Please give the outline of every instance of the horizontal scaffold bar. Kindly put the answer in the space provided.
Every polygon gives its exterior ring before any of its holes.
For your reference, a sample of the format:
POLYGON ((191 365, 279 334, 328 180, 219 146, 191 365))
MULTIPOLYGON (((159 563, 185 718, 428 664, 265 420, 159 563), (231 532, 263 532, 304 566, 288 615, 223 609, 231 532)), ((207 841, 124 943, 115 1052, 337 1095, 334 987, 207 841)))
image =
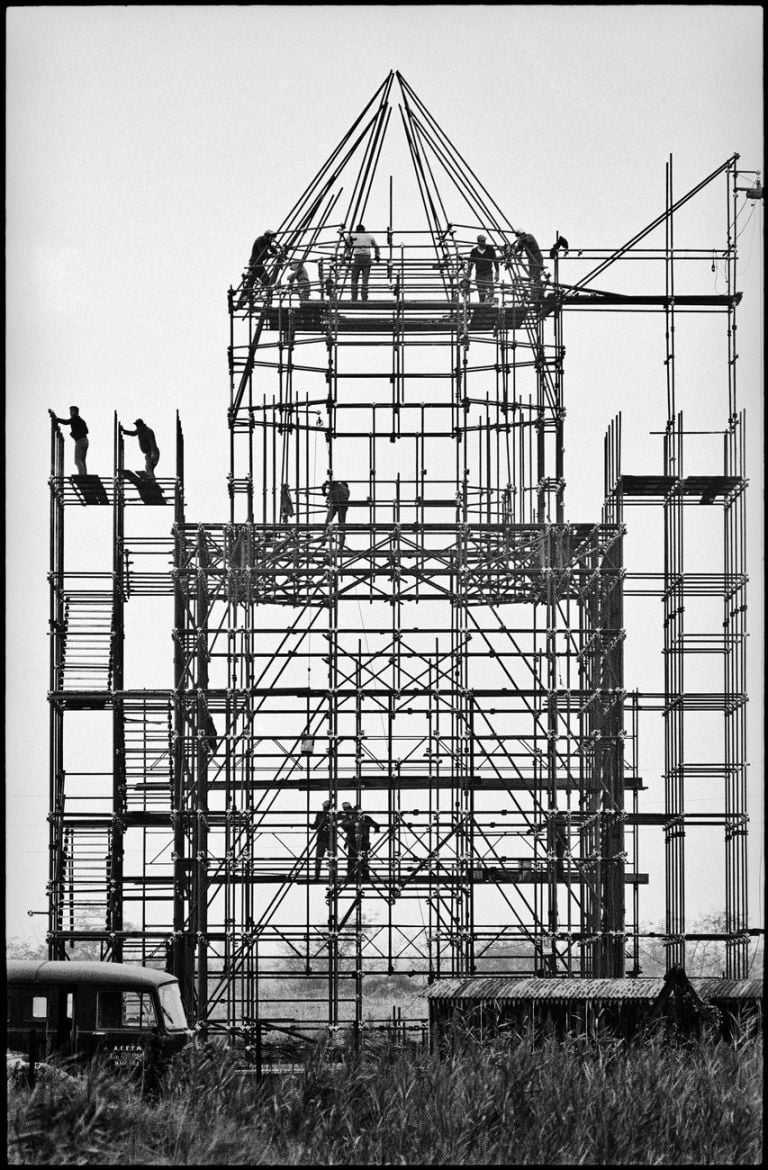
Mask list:
MULTIPOLYGON (((560 867, 555 876, 556 862, 549 865, 542 863, 540 869, 507 869, 497 866, 473 866, 463 873, 443 874, 401 871, 390 882, 387 867, 370 866, 370 880, 342 879, 332 884, 324 877, 316 878, 303 869, 297 873, 294 869, 270 872, 228 873, 214 874, 215 861, 210 860, 208 877, 209 886, 250 884, 335 886, 343 889, 357 886, 390 888, 395 891, 434 886, 461 887, 467 884, 520 884, 525 885, 546 884, 555 879, 558 884, 576 884, 593 880, 598 861, 585 863, 583 871, 576 865, 560 867)), ((169 891, 173 890, 173 879, 143 875, 125 875, 121 881, 123 888, 141 889, 165 885, 169 891)), ((624 871, 625 884, 649 884, 649 874, 624 871)), ((610 864, 615 859, 604 858, 598 859, 600 865, 610 864)), ((191 869, 197 862, 187 861, 184 865, 191 869)))
POLYGON ((49 479, 50 490, 55 499, 66 505, 113 505, 118 497, 124 505, 172 505, 182 490, 180 481, 175 478, 151 478, 140 472, 123 471, 116 477, 90 475, 56 476, 49 479))
POLYGON ((698 503, 713 503, 719 497, 727 497, 746 488, 747 481, 743 477, 718 475, 677 477, 658 475, 622 475, 617 482, 612 494, 623 498, 624 503, 630 503, 633 496, 649 500, 660 500, 684 496, 699 496, 698 503))
POLYGON ((310 302, 290 316, 282 310, 268 310, 265 319, 265 328, 297 333, 304 332, 374 334, 385 334, 391 339, 393 333, 440 333, 487 332, 499 328, 510 330, 520 329, 553 311, 554 302, 541 308, 540 315, 534 308, 519 308, 499 309, 493 306, 476 305, 466 315, 452 310, 444 302, 440 307, 443 312, 427 309, 423 302, 414 302, 411 313, 401 313, 395 304, 365 302, 368 313, 362 314, 354 313, 354 303, 344 303, 340 310, 330 310, 321 302, 310 302))
POLYGON ((490 304, 443 300, 408 300, 381 299, 358 302, 347 300, 333 301, 311 300, 298 305, 276 305, 262 309, 264 329, 296 333, 342 333, 347 332, 389 335, 414 332, 431 332, 440 333, 485 332, 499 328, 509 330, 525 329, 558 310, 625 309, 728 310, 739 303, 742 294, 684 295, 669 296, 587 292, 573 293, 554 292, 546 295, 539 301, 512 305, 490 304))
MULTIPOLYGON (((384 535, 417 532, 445 533, 450 535, 465 534, 470 537, 500 534, 508 535, 510 539, 537 537, 547 534, 554 536, 565 535, 577 540, 589 540, 601 535, 610 538, 623 534, 626 529, 624 524, 606 523, 520 523, 478 520, 426 522, 383 520, 374 524, 362 522, 346 525, 348 529, 374 530, 384 535)), ((257 536, 265 534, 287 534, 298 531, 309 534, 324 532, 328 526, 324 523, 292 524, 243 522, 234 524, 191 521, 174 525, 174 531, 193 537, 200 531, 214 535, 229 532, 238 535, 244 532, 252 532, 257 536)), ((348 506, 366 506, 367 499, 348 500, 348 506)), ((433 503, 425 497, 425 503, 433 503)))
MULTIPOLYGON (((675 823, 710 824, 740 821, 744 814, 688 813, 683 814, 627 812, 622 808, 588 810, 556 809, 537 813, 538 820, 556 821, 561 832, 569 831, 577 836, 584 826, 621 822, 631 826, 662 826, 675 823)), ((209 829, 225 826, 246 827, 255 834, 273 834, 276 828, 304 834, 307 825, 300 823, 303 818, 314 818, 316 809, 304 813, 290 808, 273 809, 267 814, 246 808, 209 809, 204 814, 209 829)), ((518 836, 531 834, 531 810, 506 806, 473 812, 472 824, 481 829, 493 828, 496 834, 518 836), (493 817, 503 818, 497 823, 488 821, 493 817)), ((416 781, 399 777, 393 782, 379 781, 336 785, 339 796, 356 793, 385 790, 419 792, 450 789, 451 785, 442 777, 416 781)), ((124 828, 145 827, 168 830, 179 818, 191 826, 199 815, 195 809, 179 813, 169 807, 162 811, 123 812, 119 817, 124 828)), ((114 823, 112 815, 94 813, 84 816, 61 814, 51 814, 50 821, 71 830, 112 829, 114 823)), ((527 783, 514 777, 509 783, 477 780, 455 785, 456 790, 469 789, 497 792, 528 791, 538 796, 550 785, 527 783)), ((396 817, 448 823, 454 816, 454 810, 448 806, 432 810, 400 808, 396 817)), ((285 790, 329 792, 329 783, 299 781, 292 776, 285 781, 275 781, 269 786, 277 792, 285 790)), ((234 779, 231 783, 213 781, 207 785, 209 793, 247 791, 265 786, 234 779)), ((558 778, 555 786, 560 790, 577 791, 588 790, 584 783, 558 778)), ((637 790, 643 786, 638 778, 627 778, 621 787, 625 791, 637 790)), ((589 790, 598 790, 593 784, 589 790)))
MULTIPOLYGON (((505 777, 457 777, 453 774, 443 775, 442 774, 411 776, 399 774, 355 780, 351 778, 337 781, 338 793, 356 792, 358 788, 364 791, 424 791, 438 790, 542 793, 553 787, 560 791, 575 792, 602 792, 602 785, 597 778, 577 780, 558 776, 553 782, 544 777, 539 781, 515 776, 505 777)), ((329 791, 329 778, 291 776, 277 780, 262 778, 237 779, 233 777, 226 781, 209 780, 208 787, 209 791, 268 790, 329 791)), ((626 777, 619 787, 625 791, 645 790, 640 778, 626 777)))

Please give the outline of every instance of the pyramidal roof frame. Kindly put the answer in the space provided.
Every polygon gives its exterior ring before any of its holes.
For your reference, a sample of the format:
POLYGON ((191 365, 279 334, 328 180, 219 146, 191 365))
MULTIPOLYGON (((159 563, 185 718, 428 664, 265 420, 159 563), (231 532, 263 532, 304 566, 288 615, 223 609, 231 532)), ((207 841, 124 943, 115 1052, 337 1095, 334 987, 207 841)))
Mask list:
POLYGON ((436 251, 446 259, 455 255, 454 228, 445 207, 436 176, 441 173, 451 182, 474 218, 502 244, 511 243, 515 228, 480 180, 400 73, 391 71, 280 224, 277 234, 287 251, 301 243, 303 251, 310 248, 314 238, 328 222, 332 211, 342 205, 340 232, 349 231, 364 218, 383 145, 391 121, 393 94, 397 80, 400 93, 398 108, 428 226, 436 251), (345 188, 338 184, 351 173, 353 177, 346 200, 341 203, 345 188))
MULTIPOLYGON (((438 181, 446 178, 495 246, 513 287, 524 288, 527 268, 511 247, 519 232, 399 71, 391 70, 279 225, 276 235, 285 256, 307 260, 324 231, 331 227, 331 214, 337 210, 338 239, 333 264, 340 264, 348 234, 364 217, 390 122, 397 84, 400 96, 398 108, 438 266, 445 285, 446 299, 450 295, 445 273, 462 265, 465 240, 457 239, 457 230, 449 217, 438 181), (347 180, 348 195, 342 203, 345 190, 342 179, 347 180)), ((549 292, 560 305, 583 300, 585 293, 592 299, 616 295, 594 287, 593 281, 662 224, 669 225, 673 214, 737 161, 740 155, 734 154, 678 199, 673 201, 671 185, 671 157, 667 167, 667 198, 664 210, 622 245, 611 252, 572 285, 550 283, 549 292)), ((257 319, 248 354, 229 414, 230 424, 236 417, 252 370, 265 321, 266 301, 257 319)))
MULTIPOLYGON (((357 167, 340 221, 340 236, 364 218, 382 148, 390 123, 396 80, 400 89, 398 108, 428 226, 438 256, 445 261, 456 258, 455 229, 446 209, 437 176, 448 179, 475 220, 503 247, 513 244, 517 229, 399 71, 390 72, 280 224, 277 234, 287 251, 300 247, 301 252, 308 252, 320 231, 328 224, 331 212, 341 204, 345 188, 338 183, 357 167)), ((739 159, 736 152, 675 202, 670 199, 662 212, 572 285, 561 290, 565 299, 583 289, 739 159)))

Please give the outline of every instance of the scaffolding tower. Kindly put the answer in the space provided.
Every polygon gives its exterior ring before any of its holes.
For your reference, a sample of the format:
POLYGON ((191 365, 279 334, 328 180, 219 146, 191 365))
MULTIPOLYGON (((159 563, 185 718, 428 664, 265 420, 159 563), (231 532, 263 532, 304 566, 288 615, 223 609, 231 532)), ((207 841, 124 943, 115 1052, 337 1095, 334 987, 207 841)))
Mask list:
POLYGON ((724 968, 732 979, 748 973, 744 418, 736 399, 736 221, 744 177, 735 154, 678 200, 668 162, 666 207, 620 249, 581 251, 590 271, 567 284, 568 244, 557 233, 544 277, 516 247, 518 233, 402 76, 392 73, 278 227, 267 265, 229 289, 229 518, 209 523, 186 518, 183 429, 177 417, 175 476, 156 480, 126 470, 122 428, 115 418, 113 477, 64 475, 64 437, 52 422, 50 586, 50 955, 65 959, 87 939, 105 959, 165 966, 179 977, 188 1011, 203 1032, 311 1035, 371 1021, 369 988, 478 972, 566 977, 628 977, 641 972, 640 890, 652 880, 666 890, 666 961, 684 964, 691 933, 685 905, 686 845, 698 831, 715 829, 723 843, 724 968), (624 473, 620 415, 610 421, 604 445, 605 489, 600 520, 569 522, 565 507, 564 322, 572 312, 661 313, 665 325, 667 406, 659 474, 624 473), (723 333, 726 346, 721 459, 704 474, 687 475, 683 459, 687 433, 675 393, 675 329, 692 312, 723 333), (387 224, 368 224, 382 251, 365 298, 353 299, 349 236, 369 213, 395 96, 426 226, 396 228, 390 175, 387 224), (717 183, 725 185, 724 291, 696 292, 694 276, 714 251, 676 246, 675 217, 687 202, 717 183), (130 600, 152 597, 171 627, 166 685, 125 689, 130 600), (633 690, 625 677, 624 631, 634 596, 661 600, 664 690, 633 690), (658 572, 633 571, 623 558, 630 508, 655 508, 664 529, 658 572), (600 274, 640 258, 664 267, 664 290, 619 293, 594 288, 600 274), (687 571, 686 518, 704 504, 723 536, 706 571, 687 571), (102 568, 93 572, 65 558, 65 521, 104 530, 102 568), (466 259, 479 231, 487 235, 501 266, 492 299, 478 300, 466 259), (718 723, 722 752, 699 759, 688 725, 699 712, 718 723), (640 727, 650 714, 663 738, 663 768, 643 773, 640 727), (652 874, 641 870, 639 842, 646 829, 664 841, 652 874), (721 669, 719 688, 691 690, 702 655, 721 669), (103 747, 101 768, 84 767, 83 737, 103 747), (644 812, 642 795, 662 784, 663 811, 644 812), (336 513, 327 486, 348 483, 350 499, 336 513), (288 278, 296 261, 314 269, 309 288, 288 278), (706 599, 709 627, 689 624, 698 599, 706 599), (464 211, 456 223, 444 187, 464 211), (663 229, 664 247, 641 246, 663 229))

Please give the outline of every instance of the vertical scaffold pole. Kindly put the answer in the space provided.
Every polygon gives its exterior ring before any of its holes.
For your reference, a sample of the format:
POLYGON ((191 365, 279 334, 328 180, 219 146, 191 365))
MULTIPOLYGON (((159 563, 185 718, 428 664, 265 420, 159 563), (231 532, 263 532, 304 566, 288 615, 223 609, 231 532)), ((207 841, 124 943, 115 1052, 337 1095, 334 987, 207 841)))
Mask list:
POLYGON ((209 605, 206 538, 205 529, 200 525, 197 537, 197 582, 195 620, 197 640, 196 650, 195 741, 195 780, 193 839, 193 918, 196 941, 197 963, 197 992, 201 1015, 199 1022, 205 1034, 208 1025, 207 1014, 203 1006, 208 1004, 208 883, 207 879, 208 853, 208 760, 205 735, 208 687, 208 621, 209 605))
POLYGON ((120 962, 123 956, 123 879, 126 779, 125 770, 124 715, 124 606, 125 602, 124 569, 125 516, 123 478, 123 440, 121 428, 115 412, 113 426, 114 501, 113 508, 112 636, 111 641, 113 708, 113 800, 108 882, 109 886, 109 908, 106 926, 110 936, 110 955, 113 961, 120 962))

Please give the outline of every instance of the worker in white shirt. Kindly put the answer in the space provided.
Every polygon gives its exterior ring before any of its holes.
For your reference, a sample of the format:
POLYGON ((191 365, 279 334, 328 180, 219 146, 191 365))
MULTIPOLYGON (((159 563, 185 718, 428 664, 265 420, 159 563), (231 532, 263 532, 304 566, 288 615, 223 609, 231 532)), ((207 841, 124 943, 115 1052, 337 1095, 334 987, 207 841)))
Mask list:
POLYGON ((368 284, 373 253, 373 257, 378 264, 380 258, 379 247, 373 236, 366 231, 363 224, 359 223, 354 231, 350 233, 347 251, 352 260, 351 283, 351 299, 355 302, 358 298, 358 284, 361 284, 361 299, 365 302, 368 298, 368 284))

